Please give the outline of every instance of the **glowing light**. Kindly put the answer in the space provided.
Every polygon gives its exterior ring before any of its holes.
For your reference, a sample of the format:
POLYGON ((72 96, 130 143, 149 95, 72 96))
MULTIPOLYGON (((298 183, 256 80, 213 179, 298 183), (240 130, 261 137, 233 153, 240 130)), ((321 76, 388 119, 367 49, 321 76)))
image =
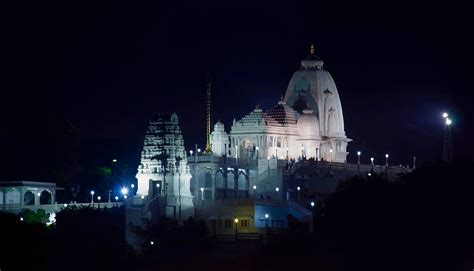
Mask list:
POLYGON ((256 184, 255 186, 254 184, 253 189, 256 190, 257 188, 256 184))
POLYGON ((191 156, 193 155, 193 150, 191 150, 189 151, 191 156))
POLYGON ((96 194, 95 193, 93 190, 89 193, 92 195, 96 194))
POLYGON ((101 196, 99 196, 96 198, 100 201, 101 200, 101 196))
POLYGON ((299 192, 301 188, 298 186, 297 189, 299 192))
POLYGON ((374 160, 374 158, 372 157, 370 159, 372 163, 374 160))
POLYGON ((265 215, 266 220, 267 219, 269 218, 269 214, 267 212, 265 215))
POLYGON ((142 194, 141 199, 143 200, 145 198, 142 194))
POLYGON ((115 196, 115 200, 118 201, 119 197, 117 196, 115 196))
POLYGON ((202 187, 200 189, 202 193, 204 190, 204 188, 202 187))
POLYGON ((450 118, 446 118, 445 123, 445 124, 449 126, 450 125, 452 124, 452 120, 450 118))
POLYGON ((234 221, 236 224, 237 224, 239 220, 237 219, 239 218, 235 218, 234 221))
POLYGON ((131 188, 134 188, 136 186, 133 184, 131 184, 131 188))
POLYGON ((361 152, 359 151, 357 151, 357 155, 360 156, 361 154, 361 152))
POLYGON ((449 116, 447 112, 443 112, 442 117, 444 118, 448 118, 448 116, 449 116))
POLYGON ((128 198, 127 195, 124 195, 124 199, 127 199, 128 198))
POLYGON ((112 162, 115 163, 117 162, 117 159, 113 159, 112 162))
POLYGON ((304 148, 302 144, 301 146, 301 150, 304 150, 304 148))
POLYGON ((159 182, 158 184, 157 182, 156 187, 159 188, 160 186, 159 182))
POLYGON ((267 156, 267 160, 270 160, 270 156, 267 156))
POLYGON ((152 241, 150 241, 150 245, 152 245, 153 247, 154 243, 153 241, 152 241))
POLYGON ((332 149, 329 150, 331 154, 333 151, 332 149))
POLYGON ((313 200, 310 204, 311 204, 311 207, 314 207, 315 203, 313 200))
POLYGON ((63 205, 66 209, 68 205, 66 203, 63 205))
POLYGON ((385 158, 389 158, 389 154, 385 154, 385 158))
POLYGON ((287 147, 286 150, 287 151, 290 149, 287 147))
POLYGON ((125 187, 124 186, 121 190, 121 193, 124 195, 128 194, 128 189, 125 187))
POLYGON ((41 193, 37 193, 37 196, 40 197, 41 195, 41 193))
POLYGON ((370 177, 372 175, 369 171, 368 176, 370 177))
POLYGON ((259 149, 258 145, 256 148, 257 152, 259 149))
POLYGON ((277 187, 275 189, 277 193, 279 191, 279 187, 277 187))
POLYGON ((23 221, 24 220, 23 217, 20 217, 20 221, 23 221))
POLYGON ((198 153, 202 152, 201 151, 200 147, 199 149, 198 147, 198 153))

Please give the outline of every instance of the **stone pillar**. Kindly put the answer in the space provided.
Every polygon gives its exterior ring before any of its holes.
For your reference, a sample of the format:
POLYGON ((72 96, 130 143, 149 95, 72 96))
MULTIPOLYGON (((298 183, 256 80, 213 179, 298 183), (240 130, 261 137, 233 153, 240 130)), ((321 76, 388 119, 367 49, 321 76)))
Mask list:
POLYGON ((211 174, 211 197, 214 201, 216 198, 215 196, 216 192, 216 173, 215 175, 212 171, 211 174))
POLYGON ((34 197, 34 205, 39 205, 40 203, 40 196, 36 195, 39 193, 35 191, 34 193, 33 191, 34 197))
POLYGON ((24 187, 20 187, 19 189, 20 193, 20 209, 23 209, 24 200, 24 196, 25 190, 24 192, 24 187))

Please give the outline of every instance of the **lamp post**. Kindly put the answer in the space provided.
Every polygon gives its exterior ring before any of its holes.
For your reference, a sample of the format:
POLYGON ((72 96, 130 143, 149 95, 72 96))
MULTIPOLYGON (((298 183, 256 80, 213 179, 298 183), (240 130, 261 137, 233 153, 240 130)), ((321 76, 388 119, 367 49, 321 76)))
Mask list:
POLYGON ((448 113, 444 112, 443 115, 444 120, 445 118, 445 128, 443 144, 443 157, 442 157, 445 162, 450 162, 452 159, 452 146, 451 131, 452 119, 448 117, 448 113))
POLYGON ((117 196, 115 196, 115 200, 118 201, 119 197, 117 196))
POLYGON ((385 154, 386 162, 386 163, 387 168, 389 164, 388 163, 389 154, 385 154))
POLYGON ((269 215, 267 212, 265 215, 266 227, 267 231, 268 229, 268 223, 269 215))
POLYGON ((204 188, 202 187, 200 188, 202 196, 201 198, 203 202, 204 199, 204 196, 203 191, 204 193, 204 188))
POLYGON ((257 161, 259 158, 259 148, 260 147, 256 146, 256 157, 257 161))
POLYGON ((91 192, 90 190, 91 198, 91 204, 95 203, 94 202, 94 196, 95 192, 92 190, 91 192))
POLYGON ((237 240, 238 228, 238 222, 239 222, 238 218, 236 218, 234 219, 235 225, 235 237, 237 240))
POLYGON ((128 195, 128 189, 125 187, 124 186, 121 190, 121 192, 124 198, 124 203, 126 206, 127 193, 128 195))
POLYGON ((371 164, 373 167, 374 165, 374 158, 372 157, 370 158, 371 164))
POLYGON ((253 190, 254 194, 253 192, 254 196, 254 200, 256 197, 256 195, 255 195, 257 187, 256 185, 253 185, 253 190))
POLYGON ((304 147, 302 143, 301 148, 301 160, 303 160, 303 155, 304 147))
POLYGON ((360 159, 361 153, 362 152, 358 151, 357 152, 358 159, 357 164, 360 165, 360 159))
POLYGON ((299 185, 297 188, 297 200, 299 201, 300 200, 299 193, 300 189, 301 189, 299 185))
POLYGON ((160 185, 158 182, 156 185, 157 190, 157 194, 160 195, 161 194, 160 191, 160 185))
POLYGON ((330 151, 330 160, 332 164, 333 158, 333 150, 332 149, 328 150, 330 151))
POLYGON ((111 201, 111 194, 112 190, 109 190, 108 193, 108 203, 112 202, 111 201))

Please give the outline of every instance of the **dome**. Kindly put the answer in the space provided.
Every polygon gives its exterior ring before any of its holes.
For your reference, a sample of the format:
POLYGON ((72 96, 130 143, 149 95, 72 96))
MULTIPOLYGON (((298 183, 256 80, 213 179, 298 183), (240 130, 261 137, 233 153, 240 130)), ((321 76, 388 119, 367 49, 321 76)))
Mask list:
POLYGON ((318 119, 312 110, 304 110, 302 115, 298 118, 297 123, 300 138, 303 139, 316 139, 320 137, 319 125, 319 121, 318 119))
POLYGON ((225 128, 223 123, 219 121, 215 123, 214 128, 215 131, 220 130, 224 130, 225 128))
POLYGON ((301 114, 305 109, 309 109, 313 111, 317 119, 321 121, 319 130, 321 136, 345 137, 343 114, 341 103, 336 85, 330 73, 323 69, 323 61, 312 52, 310 55, 301 62, 301 69, 296 71, 290 79, 283 101, 301 114))

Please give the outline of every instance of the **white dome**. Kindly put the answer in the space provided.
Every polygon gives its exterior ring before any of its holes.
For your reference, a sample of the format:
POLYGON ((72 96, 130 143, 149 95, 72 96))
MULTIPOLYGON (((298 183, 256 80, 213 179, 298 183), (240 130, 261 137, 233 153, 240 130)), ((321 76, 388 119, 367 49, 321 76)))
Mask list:
POLYGON ((343 114, 341 103, 335 83, 329 72, 323 69, 323 61, 311 54, 309 57, 302 61, 301 69, 295 72, 289 82, 284 99, 285 103, 292 107, 301 114, 304 109, 311 109, 321 122, 319 131, 321 136, 345 137, 343 114))
POLYGON ((300 139, 315 139, 319 138, 320 134, 319 127, 319 121, 318 119, 312 110, 304 110, 302 115, 298 118, 297 123, 300 139))

